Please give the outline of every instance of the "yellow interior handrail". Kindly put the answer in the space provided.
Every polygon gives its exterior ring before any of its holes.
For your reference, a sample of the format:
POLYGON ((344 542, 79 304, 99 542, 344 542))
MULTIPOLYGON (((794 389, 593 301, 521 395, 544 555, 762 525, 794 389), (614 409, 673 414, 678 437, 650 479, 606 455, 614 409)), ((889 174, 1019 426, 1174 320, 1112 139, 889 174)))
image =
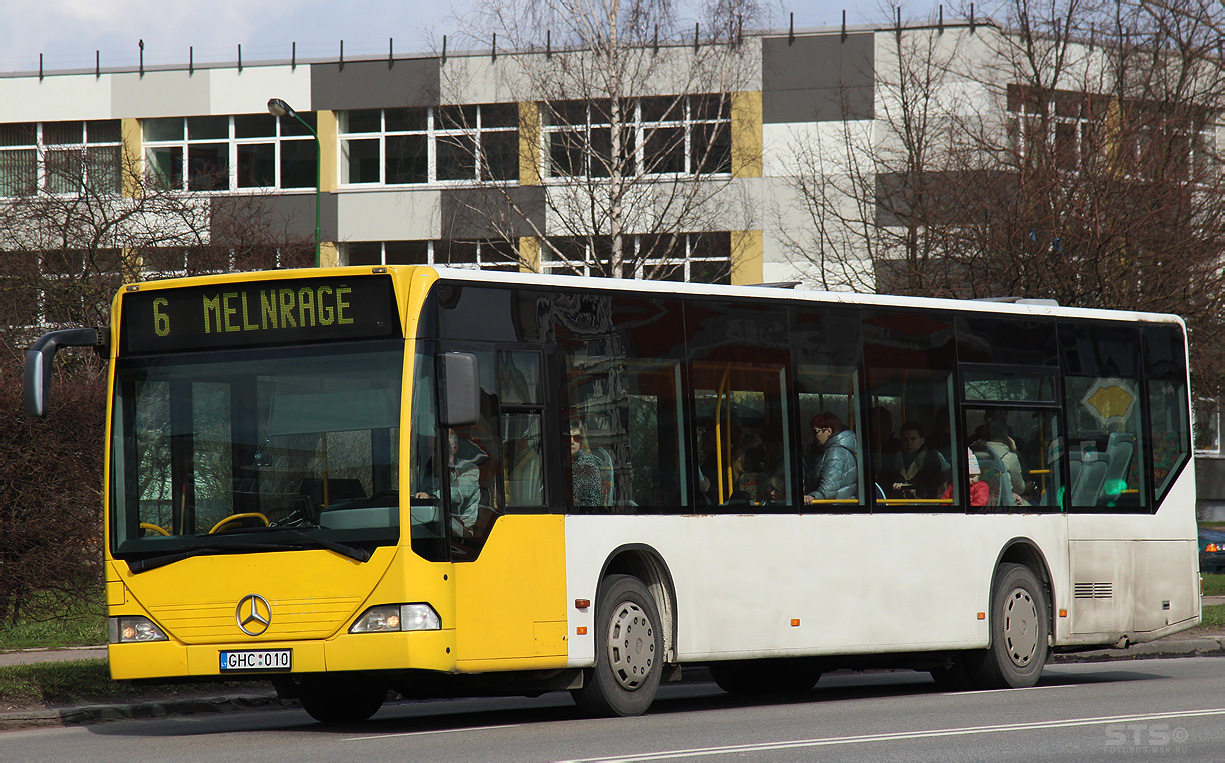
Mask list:
MULTIPOLYGON (((722 424, 721 419, 724 397, 729 382, 730 370, 730 364, 725 369, 716 394, 715 424, 717 497, 720 504, 724 503, 727 499, 724 489, 723 452, 722 424)), ((731 476, 730 451, 729 458, 727 480, 730 488, 731 476)), ((730 434, 730 400, 728 410, 728 429, 730 434)))

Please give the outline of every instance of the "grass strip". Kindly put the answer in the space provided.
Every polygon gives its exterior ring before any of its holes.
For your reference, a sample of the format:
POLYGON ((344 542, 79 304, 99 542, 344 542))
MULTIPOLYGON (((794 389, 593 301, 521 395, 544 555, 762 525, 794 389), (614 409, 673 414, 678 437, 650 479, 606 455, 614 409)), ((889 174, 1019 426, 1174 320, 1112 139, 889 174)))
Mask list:
POLYGON ((1201 629, 1218 629, 1225 628, 1225 604, 1221 604, 1202 607, 1202 612, 1201 629))
POLYGON ((237 682, 153 686, 133 685, 111 680, 106 659, 53 662, 0 667, 0 709, 22 707, 142 701, 160 698, 190 697, 205 693, 228 692, 240 693, 249 692, 258 687, 249 683, 237 682))
POLYGON ((1225 575, 1219 574, 1205 574, 1203 577, 1203 595, 1225 595, 1225 575))
POLYGON ((103 645, 107 643, 106 621, 104 615, 99 614, 95 616, 91 615, 71 619, 63 618, 41 622, 25 622, 0 626, 0 651, 7 651, 30 648, 56 648, 103 645))

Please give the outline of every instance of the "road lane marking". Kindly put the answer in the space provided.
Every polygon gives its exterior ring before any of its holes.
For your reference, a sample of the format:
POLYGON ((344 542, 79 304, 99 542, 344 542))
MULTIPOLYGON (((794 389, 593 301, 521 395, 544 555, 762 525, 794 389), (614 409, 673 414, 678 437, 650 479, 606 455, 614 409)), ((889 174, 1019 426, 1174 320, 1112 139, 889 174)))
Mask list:
POLYGON ((641 761, 673 758, 737 754, 754 752, 891 741, 1064 728, 1114 723, 1139 722, 1173 719, 1225 715, 1225 708, 1143 714, 1096 717, 997 725, 927 730, 763 743, 654 752, 631 755, 576 759, 567 763, 601 763, 615 761, 641 761))
POLYGON ((341 741, 361 741, 377 739, 418 736, 423 735, 474 731, 498 729, 517 728, 521 724, 510 724, 508 725, 500 725, 477 727, 461 727, 449 729, 442 729, 423 731, 407 732, 391 734, 375 735, 362 736, 342 739, 341 741))

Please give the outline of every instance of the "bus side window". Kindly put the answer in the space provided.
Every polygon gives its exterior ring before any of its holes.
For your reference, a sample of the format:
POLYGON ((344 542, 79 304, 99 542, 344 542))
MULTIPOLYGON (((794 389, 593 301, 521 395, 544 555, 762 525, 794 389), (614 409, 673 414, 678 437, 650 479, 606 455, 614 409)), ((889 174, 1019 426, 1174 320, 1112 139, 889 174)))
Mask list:
POLYGON ((480 554, 503 500, 500 493, 502 469, 502 452, 498 437, 500 413, 495 354, 488 350, 475 351, 466 347, 462 350, 476 355, 480 382, 480 415, 477 424, 455 427, 439 435, 448 437, 449 449, 448 489, 443 493, 450 521, 451 557, 453 561, 472 561, 480 554))
POLYGON ((860 367, 862 360, 861 328, 858 310, 839 308, 805 306, 793 309, 791 340, 796 372, 795 383, 798 401, 796 428, 799 433, 799 444, 791 449, 799 476, 800 496, 810 496, 797 501, 802 511, 812 513, 840 513, 860 511, 873 490, 870 482, 866 482, 864 428, 861 412, 860 367), (813 420, 823 414, 829 414, 847 431, 834 440, 834 448, 841 442, 853 450, 856 464, 856 483, 853 496, 828 498, 809 495, 818 490, 825 449, 814 431, 813 420))
POLYGON ((542 453, 542 426, 543 404, 541 361, 540 353, 535 351, 500 351, 499 356, 499 388, 501 408, 501 430, 506 506, 540 506, 544 504, 542 453))
POLYGON ((1059 340, 1064 369, 1065 408, 1067 412, 1069 472, 1076 471, 1075 479, 1069 487, 1071 512, 1148 512, 1148 471, 1142 467, 1148 443, 1142 423, 1147 400, 1142 394, 1138 332, 1134 327, 1106 327, 1068 321, 1059 326, 1059 340))
POLYGON ((870 410, 867 437, 873 466, 870 478, 877 496, 877 511, 949 511, 966 502, 960 494, 961 479, 954 479, 952 464, 962 462, 957 439, 950 426, 948 441, 943 441, 952 408, 955 353, 955 332, 949 316, 933 313, 921 314, 881 312, 864 312, 865 352, 870 410), (945 491, 951 483, 955 488, 947 499, 945 491))

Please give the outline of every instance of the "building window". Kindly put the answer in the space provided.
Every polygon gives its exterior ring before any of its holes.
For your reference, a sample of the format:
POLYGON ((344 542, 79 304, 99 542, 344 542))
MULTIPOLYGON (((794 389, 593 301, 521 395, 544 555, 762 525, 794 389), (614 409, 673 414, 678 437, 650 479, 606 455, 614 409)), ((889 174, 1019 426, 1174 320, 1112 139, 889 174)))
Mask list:
POLYGON ((622 108, 614 115, 611 100, 551 102, 543 108, 545 152, 550 177, 609 177, 615 168, 623 175, 649 175, 672 176, 731 173, 730 102, 724 94, 646 97, 622 104, 622 108), (614 122, 622 125, 620 146, 615 163, 612 144, 614 122))
POLYGON ((53 194, 72 194, 88 187, 94 194, 118 194, 121 188, 122 162, 119 120, 78 120, 59 122, 0 124, 0 196, 12 197, 33 195, 40 190, 53 194))
POLYGON ((516 246, 503 240, 484 240, 397 241, 377 242, 351 242, 344 245, 347 265, 434 265, 450 267, 517 272, 519 268, 518 252, 516 246))
MULTIPOLYGON (((253 188, 273 189, 314 188, 317 180, 317 148, 314 137, 307 128, 295 119, 264 114, 159 118, 143 120, 146 168, 165 188, 198 191, 219 191, 253 188)), ((299 115, 314 128, 316 115, 309 113, 299 115)))
MULTIPOLYGON (((630 278, 684 282, 730 284, 731 262, 730 234, 726 232, 625 236, 623 259, 625 263, 623 277, 630 278)), ((607 236, 586 237, 549 237, 542 249, 541 272, 563 275, 604 276, 611 274, 612 237, 607 236)))
POLYGON ((518 107, 513 103, 423 108, 369 109, 341 112, 339 116, 341 147, 341 183, 347 185, 407 185, 454 181, 516 181, 518 177, 518 107))
POLYGON ((1185 180, 1193 168, 1206 166, 1210 137, 1206 128, 1209 115, 1206 109, 1186 104, 1166 104, 1072 91, 1048 90, 1014 84, 1007 87, 1007 109, 1012 115, 1007 128, 1012 148, 1019 156, 1033 160, 1047 153, 1058 169, 1065 172, 1088 171, 1108 160, 1125 167, 1130 177, 1147 179, 1160 178, 1185 180))

